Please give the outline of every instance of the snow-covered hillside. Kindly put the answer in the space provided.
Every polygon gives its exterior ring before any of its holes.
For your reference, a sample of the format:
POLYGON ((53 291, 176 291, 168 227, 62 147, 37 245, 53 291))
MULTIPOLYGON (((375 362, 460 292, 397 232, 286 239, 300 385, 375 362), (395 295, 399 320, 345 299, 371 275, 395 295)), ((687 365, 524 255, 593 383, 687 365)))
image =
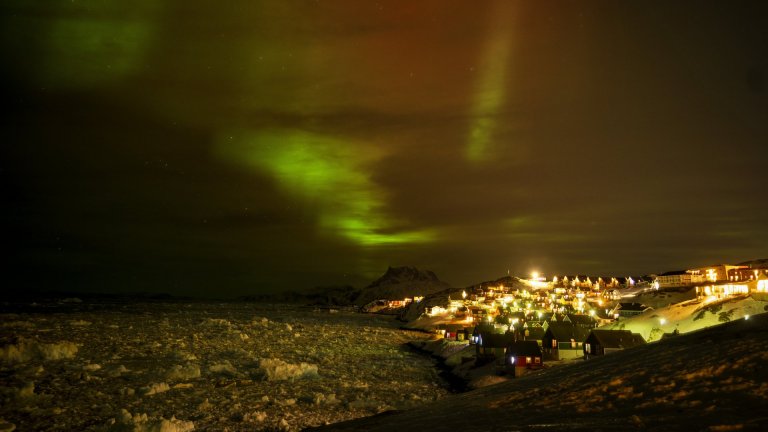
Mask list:
POLYGON ((701 300, 688 300, 651 310, 637 316, 620 320, 603 327, 607 329, 623 329, 638 333, 647 341, 655 341, 660 339, 664 333, 672 333, 676 330, 680 333, 685 333, 739 319, 768 311, 768 302, 755 299, 747 295, 726 298, 718 301, 708 302, 701 300))
POLYGON ((348 431, 499 431, 622 430, 710 431, 764 430, 768 422, 768 368, 768 314, 760 314, 706 329, 596 358, 551 369, 499 384, 448 398, 416 409, 328 426, 321 430, 348 431))
POLYGON ((293 430, 375 414, 384 410, 413 408, 448 394, 431 360, 404 347, 406 341, 425 337, 423 333, 401 331, 391 318, 349 313, 314 312, 295 308, 268 308, 247 304, 146 304, 102 305, 83 303, 29 306, 24 313, 0 313, 0 430, 30 431, 163 431, 214 430, 218 431, 293 430))

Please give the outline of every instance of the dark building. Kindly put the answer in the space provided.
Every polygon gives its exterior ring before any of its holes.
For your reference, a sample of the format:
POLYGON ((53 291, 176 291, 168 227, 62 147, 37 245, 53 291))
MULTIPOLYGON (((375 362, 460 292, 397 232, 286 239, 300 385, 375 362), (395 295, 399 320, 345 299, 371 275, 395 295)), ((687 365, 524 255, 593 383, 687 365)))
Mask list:
POLYGON ((582 344, 589 334, 589 329, 577 326, 572 323, 552 322, 547 328, 542 339, 542 346, 543 352, 546 358, 552 360, 557 360, 581 357, 583 355, 582 344))
POLYGON ((585 341, 583 350, 585 357, 603 355, 644 344, 646 343, 642 336, 627 330, 605 330, 593 329, 585 341))
POLYGON ((505 363, 507 372, 512 374, 517 377, 525 374, 532 370, 543 368, 543 357, 542 352, 538 344, 534 341, 523 341, 519 340, 509 342, 506 348, 505 363))
POLYGON ((480 361, 487 361, 498 360, 499 362, 503 362, 506 347, 509 343, 514 341, 514 335, 511 333, 487 333, 483 332, 479 334, 476 346, 477 359, 480 361))

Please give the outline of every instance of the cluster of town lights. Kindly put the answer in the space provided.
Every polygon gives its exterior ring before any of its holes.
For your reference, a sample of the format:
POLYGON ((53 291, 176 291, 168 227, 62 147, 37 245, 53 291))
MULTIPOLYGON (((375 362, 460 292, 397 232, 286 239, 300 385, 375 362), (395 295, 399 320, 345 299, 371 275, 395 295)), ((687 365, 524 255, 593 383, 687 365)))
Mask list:
MULTIPOLYGON (((597 320, 603 320, 610 316, 615 319, 620 315, 615 309, 612 313, 610 307, 614 301, 620 301, 621 297, 613 287, 634 287, 636 282, 631 278, 618 278, 577 276, 560 278, 556 276, 550 281, 537 271, 531 271, 529 280, 523 279, 524 287, 515 288, 514 293, 503 285, 495 286, 481 286, 481 293, 461 290, 461 300, 450 300, 450 306, 429 306, 426 312, 428 316, 450 314, 452 318, 467 324, 483 322, 493 323, 494 318, 503 317, 508 314, 523 313, 527 320, 530 315, 541 318, 545 312, 587 314, 597 320), (539 288, 547 288, 543 292, 539 288)), ((727 283, 695 286, 697 299, 703 299, 705 304, 725 296, 748 293, 752 289, 745 285, 727 283)), ((511 319, 498 320, 498 324, 513 329, 521 324, 511 319)), ((757 291, 768 291, 768 279, 757 281, 757 291)), ((713 269, 699 271, 709 279, 721 274, 713 269)), ((659 280, 653 282, 639 279, 649 289, 658 289, 659 280)), ((663 317, 657 317, 660 326, 666 326, 668 320, 663 317)), ((416 297, 414 301, 418 302, 422 298, 416 297)), ((412 299, 404 299, 406 304, 412 299)))
POLYGON ((546 286, 547 285, 546 280, 546 278, 536 271, 531 272, 531 278, 529 281, 530 286, 534 288, 541 288, 546 286))

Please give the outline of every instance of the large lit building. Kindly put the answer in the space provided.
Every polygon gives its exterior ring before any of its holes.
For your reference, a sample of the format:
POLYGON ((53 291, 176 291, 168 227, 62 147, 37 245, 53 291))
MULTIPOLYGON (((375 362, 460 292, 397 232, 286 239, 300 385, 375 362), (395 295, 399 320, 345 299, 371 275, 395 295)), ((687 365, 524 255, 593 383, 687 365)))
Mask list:
POLYGON ((750 288, 750 291, 757 292, 768 292, 768 268, 750 268, 744 266, 737 268, 729 269, 728 274, 728 280, 732 282, 747 282, 750 288))
POLYGON ((665 272, 657 277, 657 280, 659 287, 664 287, 683 286, 703 283, 706 281, 706 277, 698 268, 693 270, 686 270, 665 272))
POLYGON ((730 280, 729 275, 729 271, 737 269, 748 269, 748 266, 740 265, 719 264, 710 266, 693 269, 693 271, 697 271, 704 276, 707 282, 718 282, 730 280))

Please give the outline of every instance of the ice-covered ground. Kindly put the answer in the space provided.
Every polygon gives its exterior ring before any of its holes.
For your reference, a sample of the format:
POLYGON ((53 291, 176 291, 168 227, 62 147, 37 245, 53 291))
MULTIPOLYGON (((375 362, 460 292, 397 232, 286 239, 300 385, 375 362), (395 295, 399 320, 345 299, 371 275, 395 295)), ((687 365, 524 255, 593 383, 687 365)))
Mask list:
POLYGON ((348 313, 315 312, 296 308, 258 306, 251 304, 179 304, 167 303, 98 305, 73 302, 27 308, 20 312, 0 314, 0 431, 16 430, 179 431, 200 430, 294 430, 366 416, 391 409, 407 409, 442 398, 448 393, 430 360, 403 347, 405 341, 426 337, 420 333, 401 331, 390 318, 348 313))

